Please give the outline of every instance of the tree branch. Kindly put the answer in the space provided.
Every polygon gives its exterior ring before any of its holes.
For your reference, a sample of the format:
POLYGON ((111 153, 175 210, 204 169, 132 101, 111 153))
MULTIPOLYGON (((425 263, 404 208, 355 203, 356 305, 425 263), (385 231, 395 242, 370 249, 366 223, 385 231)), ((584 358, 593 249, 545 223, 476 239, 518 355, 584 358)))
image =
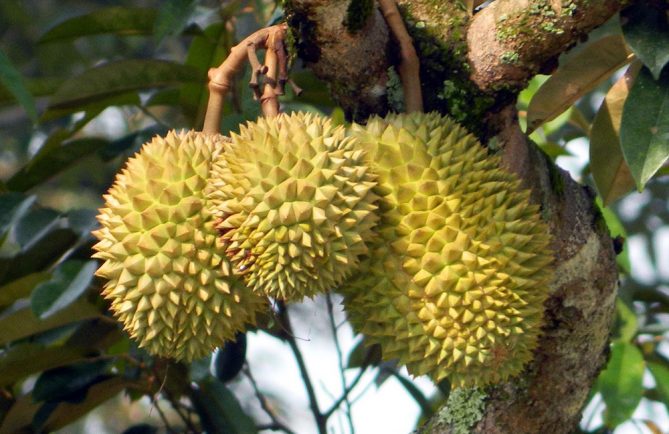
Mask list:
MULTIPOLYGON (((435 2, 431 0, 399 0, 402 11, 420 58, 426 109, 446 112, 484 139, 496 135, 500 145, 503 166, 519 175, 527 187, 532 189, 532 200, 540 205, 553 235, 556 275, 546 307, 544 331, 533 361, 519 377, 488 389, 484 414, 471 432, 490 434, 566 434, 577 425, 585 399, 607 356, 609 331, 612 323, 617 282, 617 270, 612 242, 589 188, 580 186, 554 165, 520 130, 515 105, 516 94, 535 73, 553 66, 558 55, 576 43, 593 28, 604 23, 623 6, 623 0, 574 0, 567 2, 548 0, 496 0, 472 17, 454 2, 435 2)), ((387 31, 380 28, 373 12, 360 33, 348 33, 342 17, 349 2, 293 0, 287 8, 294 18, 289 24, 297 36, 305 35, 301 52, 319 53, 309 63, 319 76, 333 85, 333 95, 354 117, 370 111, 385 112, 383 88, 371 105, 365 92, 349 92, 366 88, 371 80, 368 74, 357 75, 350 72, 370 68, 370 74, 377 73, 376 87, 385 83, 385 71, 392 62, 392 56, 379 58, 378 47, 367 56, 354 55, 340 46, 366 45, 373 39, 378 46, 388 43, 387 31), (363 96, 361 104, 355 104, 358 94, 363 96), (340 89, 342 81, 348 83, 345 89, 340 89)), ((425 433, 452 433, 452 427, 445 426, 437 415, 425 429, 425 433)), ((390 53, 398 49, 390 43, 390 53)))
POLYGON ((305 362, 297 344, 286 306, 283 302, 277 302, 277 318, 284 332, 282 336, 288 343, 296 360, 300 374, 302 377, 308 397, 311 410, 318 428, 319 434, 326 434, 326 419, 321 412, 312 382, 309 375, 305 362))
POLYGON ((473 17, 467 32, 468 60, 472 70, 470 78, 482 90, 496 90, 501 85, 512 88, 523 89, 530 78, 541 71, 550 72, 557 64, 557 56, 577 43, 593 29, 606 21, 622 8, 626 1, 622 0, 573 0, 566 2, 543 0, 496 0, 473 17))

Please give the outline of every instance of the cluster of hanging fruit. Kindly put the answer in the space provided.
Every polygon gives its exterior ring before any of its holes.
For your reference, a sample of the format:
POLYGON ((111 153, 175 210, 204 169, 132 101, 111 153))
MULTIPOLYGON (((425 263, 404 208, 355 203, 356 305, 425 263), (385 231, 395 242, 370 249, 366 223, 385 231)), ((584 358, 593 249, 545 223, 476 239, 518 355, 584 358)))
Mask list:
POLYGON ((230 139, 198 132, 174 132, 146 143, 117 176, 100 214, 96 257, 105 261, 97 273, 108 280, 103 293, 128 333, 152 354, 188 360, 204 356, 255 322, 257 313, 269 310, 268 299, 294 301, 328 291, 342 292, 346 311, 354 328, 382 347, 384 358, 400 360, 414 376, 426 374, 438 381, 447 376, 455 386, 481 385, 499 381, 519 372, 531 357, 541 326, 544 301, 547 295, 551 260, 547 227, 541 222, 538 207, 529 203, 529 191, 521 189, 517 177, 498 168, 500 163, 458 124, 438 114, 395 115, 370 119, 367 125, 335 126, 324 116, 299 113, 250 122, 230 139))
MULTIPOLYGON (((551 274, 550 232, 516 176, 499 168, 501 163, 458 124, 441 114, 412 113, 370 118, 365 125, 335 126, 330 119, 310 113, 279 114, 277 97, 286 79, 281 39, 285 26, 261 30, 233 49, 225 63, 210 73, 210 98, 204 132, 173 132, 146 143, 118 174, 100 213, 95 257, 104 261, 96 274, 108 280, 102 292, 130 335, 152 354, 189 361, 207 355, 270 311, 272 301, 293 302, 334 290, 344 295, 344 308, 355 330, 365 335, 368 343, 381 346, 384 359, 398 359, 414 375, 428 375, 437 382, 447 377, 454 387, 480 386, 502 381, 521 372, 538 342, 551 274), (247 53, 254 68, 252 83, 257 84, 257 74, 267 73, 265 89, 259 98, 268 117, 244 125, 230 139, 217 134, 224 92, 247 53), (254 53, 256 47, 267 48, 266 67, 260 67, 254 53)), ((402 52, 411 54, 412 47, 400 20, 388 23, 404 43, 402 52)), ((416 111, 421 111, 420 86, 405 86, 405 95, 416 111)))

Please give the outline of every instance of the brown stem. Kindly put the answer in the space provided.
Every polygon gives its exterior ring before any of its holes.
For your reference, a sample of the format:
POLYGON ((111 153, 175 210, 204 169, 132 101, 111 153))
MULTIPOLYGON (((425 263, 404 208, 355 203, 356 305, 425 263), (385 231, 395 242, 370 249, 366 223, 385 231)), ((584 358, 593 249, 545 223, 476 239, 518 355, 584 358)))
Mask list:
POLYGON ((278 82, 278 70, 281 69, 285 70, 286 55, 283 56, 284 65, 282 67, 280 57, 278 52, 283 50, 283 46, 282 41, 285 36, 283 27, 270 35, 267 41, 267 48, 265 56, 265 67, 267 70, 265 77, 263 93, 260 99, 262 112, 264 117, 273 117, 279 114, 279 106, 278 97, 279 93, 278 82))
MULTIPOLYGON (((257 30, 231 49, 229 55, 219 67, 210 69, 208 74, 210 94, 202 132, 209 134, 218 134, 225 96, 232 87, 234 77, 242 68, 245 62, 249 57, 249 46, 252 45, 255 49, 260 48, 276 47, 276 40, 284 37, 286 27, 285 23, 257 30)), ((267 57, 272 57, 273 49, 269 49, 267 57)), ((273 76, 276 80, 276 71, 273 76)))
POLYGON ((379 6, 390 30, 400 45, 400 50, 401 62, 399 68, 399 74, 401 78, 404 94, 405 110, 407 113, 423 111, 423 105, 422 94, 420 84, 420 63, 414 47, 412 39, 409 35, 403 21, 396 4, 395 0, 379 0, 379 6))

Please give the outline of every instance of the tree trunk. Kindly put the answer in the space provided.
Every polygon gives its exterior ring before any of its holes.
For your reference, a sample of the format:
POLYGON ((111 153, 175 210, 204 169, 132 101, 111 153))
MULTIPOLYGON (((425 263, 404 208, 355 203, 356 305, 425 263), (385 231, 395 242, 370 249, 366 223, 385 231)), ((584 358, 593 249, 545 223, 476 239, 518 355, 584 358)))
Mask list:
MULTIPOLYGON (((472 16, 457 2, 425 0, 400 0, 401 11, 421 59, 421 77, 426 109, 447 113, 466 126, 485 143, 495 136, 506 168, 518 174, 533 192, 532 199, 541 205, 543 215, 551 228, 556 259, 556 275, 546 307, 545 327, 533 360, 519 377, 485 390, 484 410, 478 421, 469 429, 474 433, 543 434, 572 432, 580 421, 582 408, 597 375, 607 360, 609 335, 614 315, 617 280, 617 270, 613 245, 590 188, 579 185, 549 160, 520 130, 515 105, 517 94, 535 73, 549 71, 557 65, 557 56, 581 40, 589 31, 605 22, 623 6, 623 0, 572 0, 568 2, 548 0, 496 0, 472 16)), ((297 53, 318 76, 330 83, 333 95, 351 118, 361 120, 373 113, 385 113, 393 91, 388 70, 396 58, 384 21, 371 0, 288 0, 286 10, 297 53)), ((439 413, 423 427, 423 433, 452 433, 456 430, 439 413)))

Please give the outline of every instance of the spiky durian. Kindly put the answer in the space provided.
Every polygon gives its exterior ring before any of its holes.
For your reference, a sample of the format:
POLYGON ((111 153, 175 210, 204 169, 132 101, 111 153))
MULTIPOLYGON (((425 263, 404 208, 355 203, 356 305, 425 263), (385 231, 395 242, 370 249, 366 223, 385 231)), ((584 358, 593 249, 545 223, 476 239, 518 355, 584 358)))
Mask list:
POLYGON ((378 175, 376 192, 380 197, 381 220, 378 225, 381 238, 365 262, 366 271, 351 279, 342 289, 349 318, 355 328, 367 336, 369 343, 379 343, 385 359, 399 359, 413 375, 429 374, 436 382, 448 377, 454 387, 480 386, 500 381, 518 373, 531 358, 542 325, 543 305, 548 293, 551 257, 547 227, 540 219, 538 206, 529 204, 529 190, 523 190, 517 177, 499 168, 499 159, 488 155, 473 137, 451 120, 436 114, 413 114, 371 119, 365 127, 354 125, 350 134, 359 139, 371 166, 378 175))
POLYGON ((105 261, 95 274, 108 279, 102 294, 111 301, 111 309, 132 337, 151 353, 162 356, 188 360, 204 356, 228 340, 234 340, 237 332, 244 330, 246 325, 255 323, 255 313, 265 305, 265 301, 232 276, 230 264, 221 249, 222 244, 214 227, 214 219, 206 204, 204 191, 212 160, 218 154, 222 144, 222 136, 211 136, 192 132, 170 132, 165 138, 157 137, 146 143, 118 175, 105 198, 106 202, 97 218, 103 227, 93 233, 100 241, 95 245, 96 257, 105 261))
POLYGON ((368 252, 367 245, 377 218, 374 212, 376 196, 370 190, 377 184, 363 160, 363 153, 352 138, 346 137, 344 127, 334 127, 329 119, 312 114, 296 113, 258 121, 241 127, 240 135, 232 134, 232 142, 213 166, 211 179, 207 189, 213 212, 219 219, 218 228, 226 245, 226 251, 236 270, 244 275, 248 285, 258 292, 277 299, 298 300, 335 287, 356 268, 360 256, 368 252))

